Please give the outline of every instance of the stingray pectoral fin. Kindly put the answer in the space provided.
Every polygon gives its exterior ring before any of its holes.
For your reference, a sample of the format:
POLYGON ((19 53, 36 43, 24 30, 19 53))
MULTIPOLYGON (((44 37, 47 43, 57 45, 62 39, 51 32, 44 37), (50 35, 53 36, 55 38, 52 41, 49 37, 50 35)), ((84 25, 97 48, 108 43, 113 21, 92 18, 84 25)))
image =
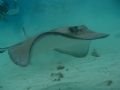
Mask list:
POLYGON ((85 41, 79 44, 74 45, 69 47, 70 46, 63 48, 55 48, 54 50, 60 53, 65 54, 71 55, 71 56, 79 58, 85 57, 88 53, 89 49, 90 41, 88 40, 82 40, 85 41))
POLYGON ((10 57, 15 64, 22 66, 27 66, 30 62, 30 54, 31 48, 33 41, 34 40, 29 40, 24 42, 23 42, 19 44, 13 46, 8 49, 8 52, 10 57))
POLYGON ((102 33, 90 32, 88 33, 87 33, 82 37, 88 37, 85 39, 89 39, 92 40, 105 38, 109 36, 109 34, 102 33))

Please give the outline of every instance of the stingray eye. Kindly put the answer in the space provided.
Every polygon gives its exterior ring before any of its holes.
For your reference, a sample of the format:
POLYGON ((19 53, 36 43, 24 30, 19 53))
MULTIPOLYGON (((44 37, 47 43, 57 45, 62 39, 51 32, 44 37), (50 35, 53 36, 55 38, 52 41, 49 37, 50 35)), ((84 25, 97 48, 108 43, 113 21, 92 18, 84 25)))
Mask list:
POLYGON ((86 32, 84 31, 89 29, 85 26, 83 25, 82 25, 79 27, 78 26, 78 31, 81 32, 86 32))
POLYGON ((79 27, 75 26, 74 27, 70 27, 69 29, 70 33, 75 34, 77 34, 78 33, 78 29, 77 28, 79 27))

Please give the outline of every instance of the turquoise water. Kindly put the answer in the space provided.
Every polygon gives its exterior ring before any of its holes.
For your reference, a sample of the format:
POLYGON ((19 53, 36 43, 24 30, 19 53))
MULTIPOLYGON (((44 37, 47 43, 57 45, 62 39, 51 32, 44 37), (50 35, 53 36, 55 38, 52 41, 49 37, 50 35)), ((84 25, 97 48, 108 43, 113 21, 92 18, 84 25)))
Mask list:
MULTIPOLYGON (((34 54, 34 59, 32 59, 30 64, 26 67, 21 67, 13 63, 9 56, 7 51, 3 53, 0 53, 0 90, 94 90, 92 89, 99 90, 120 90, 119 82, 120 83, 119 75, 120 76, 119 70, 120 66, 120 24, 119 26, 120 20, 120 0, 29 0, 0 0, 0 4, 6 1, 7 8, 7 12, 5 11, 6 9, 0 8, 0 14, 3 16, 0 16, 0 48, 8 47, 23 41, 37 34, 40 34, 51 30, 52 29, 61 27, 85 25, 93 31, 97 32, 101 32, 106 33, 111 35, 106 38, 92 41, 89 51, 88 55, 82 58, 78 58, 58 52, 54 51, 47 52, 39 55, 34 54), (97 53, 100 57, 92 56, 91 52, 92 54, 94 47, 97 53), (62 65, 63 69, 59 70, 57 68, 62 65)), ((55 43, 50 43, 51 45, 55 45, 55 43)))

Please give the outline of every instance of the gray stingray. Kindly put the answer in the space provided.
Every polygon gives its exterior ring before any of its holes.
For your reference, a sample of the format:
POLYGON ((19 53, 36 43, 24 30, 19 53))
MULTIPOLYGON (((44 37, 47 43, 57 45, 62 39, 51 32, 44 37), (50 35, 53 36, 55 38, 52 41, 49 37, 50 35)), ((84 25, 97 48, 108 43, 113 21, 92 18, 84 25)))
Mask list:
POLYGON ((27 66, 30 62, 31 56, 32 58, 33 53, 38 52, 37 54, 42 54, 40 53, 46 52, 50 50, 54 50, 58 52, 74 56, 75 57, 85 57, 87 54, 89 50, 89 47, 91 40, 99 39, 104 38, 110 35, 104 33, 100 33, 94 32, 88 29, 86 26, 82 25, 80 26, 74 26, 59 28, 57 28, 53 30, 37 35, 22 42, 9 47, 4 48, 0 48, 0 52, 2 53, 7 50, 10 57, 15 64, 22 66, 27 66))

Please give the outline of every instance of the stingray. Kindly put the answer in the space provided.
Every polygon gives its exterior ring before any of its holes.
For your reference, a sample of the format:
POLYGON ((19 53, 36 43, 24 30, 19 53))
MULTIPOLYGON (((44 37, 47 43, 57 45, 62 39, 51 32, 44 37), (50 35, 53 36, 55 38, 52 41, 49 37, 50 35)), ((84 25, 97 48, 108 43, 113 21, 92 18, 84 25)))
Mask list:
POLYGON ((20 66, 26 66, 30 64, 31 58, 34 53, 38 54, 38 55, 44 52, 46 52, 50 50, 55 50, 55 51, 63 54, 67 54, 72 56, 75 57, 80 58, 84 57, 88 54, 90 43, 93 40, 104 38, 110 35, 108 34, 102 33, 98 33, 93 31, 89 29, 85 26, 83 25, 79 25, 81 26, 71 26, 59 28, 54 29, 47 32, 42 33, 38 35, 32 36, 34 37, 29 38, 26 40, 17 44, 4 48, 0 48, 0 53, 2 53, 7 50, 8 50, 8 53, 12 61, 16 64, 20 66))

